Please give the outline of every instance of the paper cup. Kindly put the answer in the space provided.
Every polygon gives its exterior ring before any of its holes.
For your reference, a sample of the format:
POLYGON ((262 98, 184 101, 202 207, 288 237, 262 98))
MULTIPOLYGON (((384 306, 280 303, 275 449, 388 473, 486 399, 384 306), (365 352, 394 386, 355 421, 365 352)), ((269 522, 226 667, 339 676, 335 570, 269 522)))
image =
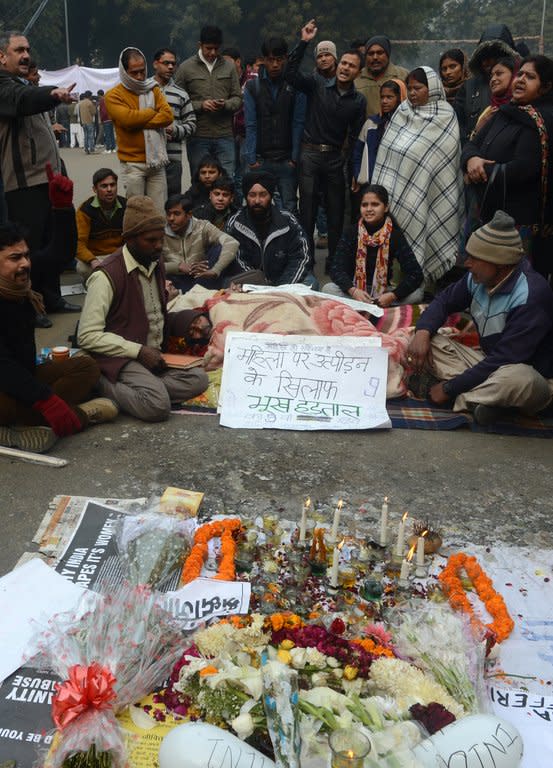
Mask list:
POLYGON ((52 348, 51 357, 52 355, 52 360, 58 360, 69 359, 70 355, 70 351, 68 347, 64 346, 57 346, 52 348))

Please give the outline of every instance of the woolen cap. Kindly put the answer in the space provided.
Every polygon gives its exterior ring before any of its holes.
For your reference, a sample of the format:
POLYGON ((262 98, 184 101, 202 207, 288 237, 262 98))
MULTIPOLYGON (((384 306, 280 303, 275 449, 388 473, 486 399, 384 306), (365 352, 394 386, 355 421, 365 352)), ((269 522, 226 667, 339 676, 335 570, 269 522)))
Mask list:
POLYGON ((335 43, 331 41, 320 41, 316 47, 315 52, 315 58, 324 53, 328 53, 333 56, 337 62, 337 51, 335 43))
POLYGON ((156 207, 153 200, 150 197, 137 195, 130 197, 127 201, 126 209, 123 218, 122 237, 126 238, 134 236, 143 232, 158 229, 164 229, 166 224, 166 218, 156 207))
POLYGON ((513 265, 518 263, 523 255, 523 250, 521 238, 515 227, 514 219, 503 211, 498 210, 492 220, 475 231, 470 237, 466 245, 466 250, 469 256, 491 263, 499 265, 513 265))
POLYGON ((376 35, 368 39, 365 46, 366 53, 373 45, 378 45, 383 48, 390 58, 391 52, 391 43, 389 38, 385 35, 376 35))

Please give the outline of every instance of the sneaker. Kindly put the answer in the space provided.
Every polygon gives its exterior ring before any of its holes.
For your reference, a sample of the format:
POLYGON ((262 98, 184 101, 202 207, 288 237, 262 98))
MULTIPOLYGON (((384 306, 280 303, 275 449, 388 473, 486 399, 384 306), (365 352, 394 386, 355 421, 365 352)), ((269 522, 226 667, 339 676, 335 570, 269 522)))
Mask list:
POLYGON ((482 404, 477 404, 474 409, 473 416, 476 423, 481 426, 491 426, 498 422, 512 421, 516 412, 514 408, 509 408, 489 406, 482 404))
POLYGON ((328 237, 326 236, 319 236, 316 241, 316 249, 326 249, 328 246, 328 237))
POLYGON ((35 328, 51 328, 53 324, 52 321, 48 318, 46 314, 41 313, 37 313, 35 317, 35 328))
POLYGON ((86 415, 88 422, 90 426, 112 421, 116 418, 119 413, 119 409, 115 402, 108 398, 98 398, 79 404, 78 409, 86 415))
POLYGON ((52 448, 58 439, 52 428, 40 426, 32 427, 12 427, 0 426, 0 445, 25 451, 39 453, 45 452, 52 448))

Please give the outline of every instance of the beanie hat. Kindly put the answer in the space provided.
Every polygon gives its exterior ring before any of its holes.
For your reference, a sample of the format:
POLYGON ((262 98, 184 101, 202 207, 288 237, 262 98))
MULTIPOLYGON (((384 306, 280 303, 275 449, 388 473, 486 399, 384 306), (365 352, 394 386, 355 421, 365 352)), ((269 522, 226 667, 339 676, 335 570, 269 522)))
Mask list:
POLYGON ((265 171, 259 171, 257 172, 249 172, 244 175, 242 185, 244 197, 246 196, 255 184, 259 184, 267 190, 272 197, 274 194, 276 187, 276 179, 274 175, 265 171))
POLYGON ((523 255, 523 250, 521 238, 515 227, 514 219, 503 211, 498 210, 492 220, 475 231, 470 237, 466 245, 466 250, 469 256, 497 265, 513 265, 518 263, 523 255))
POLYGON ((128 238, 139 234, 146 231, 157 229, 164 229, 166 224, 166 218, 156 207, 152 199, 146 196, 138 196, 133 196, 128 199, 123 219, 122 234, 123 238, 128 238))
POLYGON ((378 45, 383 48, 390 58, 391 52, 391 43, 389 38, 385 35, 376 35, 367 40, 365 48, 366 52, 374 45, 378 45))
POLYGON ((322 41, 317 44, 315 51, 315 58, 324 53, 328 53, 334 57, 335 61, 337 61, 337 51, 335 43, 331 41, 322 41))
POLYGON ((176 312, 170 312, 170 331, 168 335, 178 337, 186 337, 190 329, 192 322, 199 316, 204 315, 209 319, 208 313, 200 309, 187 309, 176 312))

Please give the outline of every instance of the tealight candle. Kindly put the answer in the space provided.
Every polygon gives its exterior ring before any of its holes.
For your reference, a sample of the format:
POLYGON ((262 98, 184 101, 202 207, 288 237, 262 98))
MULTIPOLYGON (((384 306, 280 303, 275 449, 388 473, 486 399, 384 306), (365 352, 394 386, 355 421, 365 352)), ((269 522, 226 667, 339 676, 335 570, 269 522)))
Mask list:
POLYGON ((371 742, 362 732, 351 729, 336 729, 330 735, 329 740, 329 744, 331 751, 331 768, 363 768, 366 756, 371 752, 371 742))
POLYGON ((340 523, 341 514, 341 510, 344 502, 340 499, 335 510, 333 523, 331 531, 331 540, 336 541, 338 534, 338 530, 340 523))
POLYGON ((387 532, 388 520, 388 499, 386 496, 382 505, 381 513, 380 528, 380 545, 384 547, 387 545, 387 538, 388 530, 387 532))

